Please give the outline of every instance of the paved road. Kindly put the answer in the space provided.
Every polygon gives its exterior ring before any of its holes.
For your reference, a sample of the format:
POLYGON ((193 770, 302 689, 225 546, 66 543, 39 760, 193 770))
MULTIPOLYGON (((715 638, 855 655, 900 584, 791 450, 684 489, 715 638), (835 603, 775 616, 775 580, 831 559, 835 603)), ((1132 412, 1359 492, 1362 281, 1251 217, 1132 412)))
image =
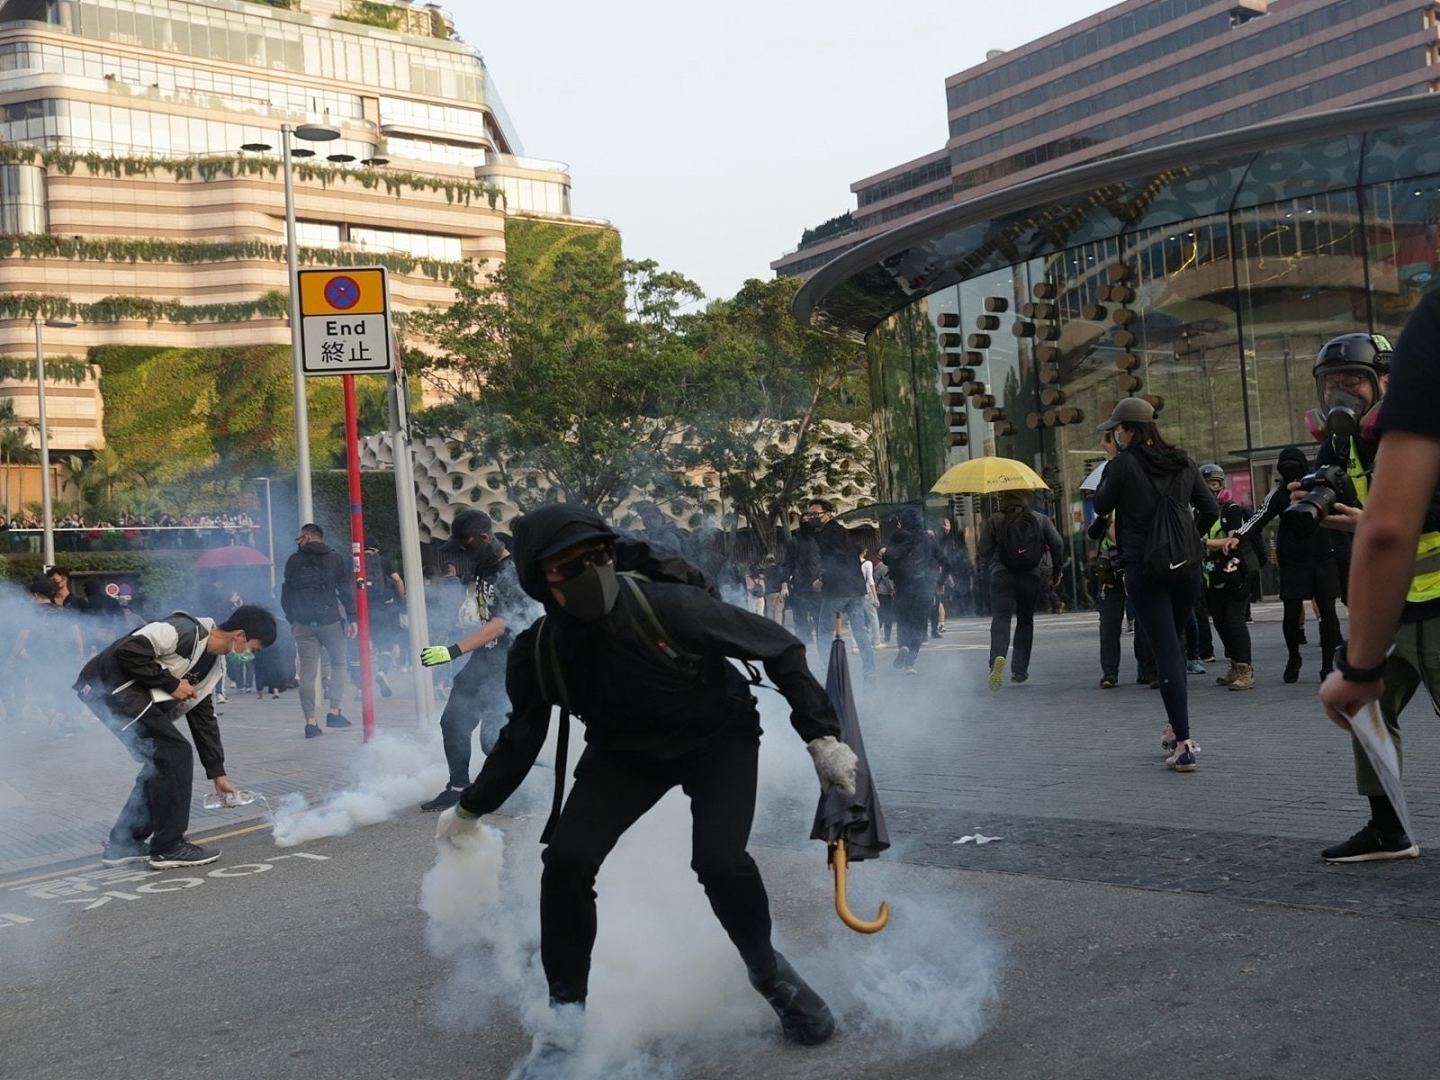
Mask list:
MULTIPOLYGON (((855 873, 858 908, 889 898, 896 924, 871 940, 843 931, 827 907, 821 854, 806 840, 813 777, 772 701, 756 852, 768 876, 781 942, 843 1011, 844 1037, 814 1052, 782 1047, 731 960, 686 872, 682 827, 641 837, 600 882, 609 998, 596 997, 591 1020, 632 1068, 600 1075, 700 1077, 781 1076, 1151 1077, 1175 1070, 1211 1077, 1431 1077, 1439 1036, 1422 1020, 1436 1005, 1437 859, 1368 867, 1323 867, 1315 851, 1361 821, 1345 740, 1316 716, 1312 681, 1283 687, 1276 612, 1261 607, 1255 628, 1261 689, 1239 695, 1191 680, 1202 771, 1181 777, 1160 765, 1158 695, 1134 684, 1098 691, 1093 615, 1044 619, 1029 684, 984 691, 984 626, 961 621, 925 657, 919 679, 882 671, 861 706, 896 848, 855 873), (974 833, 1003 838, 981 846, 953 842, 974 833)), ((262 831, 230 839, 218 866, 117 882, 78 857, 55 874, 34 865, 0 879, 0 1041, 6 1077, 145 1076, 501 1076, 526 1042, 517 1004, 536 985, 483 959, 462 972, 426 953, 418 883, 434 857, 429 818, 407 809, 396 821, 282 850, 262 831), (496 1007, 484 988, 511 994, 496 1007)), ((237 711, 231 754, 247 739, 254 785, 290 783, 315 797, 360 765, 354 736, 301 740, 285 720, 237 711)), ((1408 716, 1409 787, 1421 845, 1436 833, 1438 741, 1428 701, 1408 716)), ((533 890, 534 820, 509 819, 508 890, 533 890)), ((527 784, 531 806, 544 806, 551 777, 527 784)))

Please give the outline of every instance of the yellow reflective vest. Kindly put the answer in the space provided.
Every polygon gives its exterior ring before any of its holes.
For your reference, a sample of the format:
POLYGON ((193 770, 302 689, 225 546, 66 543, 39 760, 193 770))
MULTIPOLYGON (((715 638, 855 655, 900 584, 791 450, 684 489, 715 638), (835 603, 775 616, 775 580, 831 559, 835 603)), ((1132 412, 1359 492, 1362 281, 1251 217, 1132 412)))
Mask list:
MULTIPOLYGON (((1409 603, 1423 603, 1440 599, 1440 532, 1425 532, 1420 535, 1411 584, 1406 598, 1409 603)), ((1368 499, 1368 475, 1359 457, 1353 438, 1350 442, 1348 471, 1362 506, 1368 499)))

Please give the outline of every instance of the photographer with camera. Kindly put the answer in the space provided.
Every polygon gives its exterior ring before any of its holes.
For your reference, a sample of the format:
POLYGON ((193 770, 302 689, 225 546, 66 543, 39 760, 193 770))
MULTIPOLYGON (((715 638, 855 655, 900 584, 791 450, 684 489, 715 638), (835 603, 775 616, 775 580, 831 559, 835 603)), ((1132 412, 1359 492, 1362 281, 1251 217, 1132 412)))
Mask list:
POLYGON ((1339 478, 1328 472, 1310 473, 1307 458, 1297 446, 1282 448, 1277 461, 1278 481, 1259 510, 1235 534, 1239 542, 1259 535, 1270 521, 1278 518, 1276 549, 1283 614, 1283 633, 1289 656, 1283 677, 1285 683, 1297 683, 1302 664, 1301 651, 1305 600, 1314 601, 1320 618, 1321 680, 1332 670, 1334 653, 1341 635, 1335 606, 1341 590, 1339 572, 1330 534, 1317 528, 1323 513, 1316 512, 1316 500, 1335 499, 1336 493, 1329 481, 1348 486, 1348 476, 1335 465, 1326 468, 1339 471, 1339 478), (1298 502, 1291 503, 1290 486, 1296 483, 1305 494, 1298 502))
MULTIPOLYGON (((1316 472, 1292 486, 1294 505, 1287 512, 1314 518, 1328 528, 1355 533, 1349 588, 1350 640, 1336 651, 1335 670, 1322 684, 1320 697, 1331 720, 1348 731, 1348 719, 1375 702, 1392 737, 1400 745, 1398 717, 1423 682, 1434 700, 1440 693, 1440 436, 1440 370, 1434 361, 1440 350, 1440 294, 1431 293, 1410 317, 1393 357, 1389 341, 1379 335, 1351 334, 1332 339, 1321 350, 1314 369, 1322 407, 1307 418, 1324 436, 1316 472)), ((1371 801, 1371 820, 1352 837, 1321 852, 1326 862, 1356 862, 1418 857, 1419 849, 1406 833, 1359 744, 1354 749, 1358 791, 1371 801)))

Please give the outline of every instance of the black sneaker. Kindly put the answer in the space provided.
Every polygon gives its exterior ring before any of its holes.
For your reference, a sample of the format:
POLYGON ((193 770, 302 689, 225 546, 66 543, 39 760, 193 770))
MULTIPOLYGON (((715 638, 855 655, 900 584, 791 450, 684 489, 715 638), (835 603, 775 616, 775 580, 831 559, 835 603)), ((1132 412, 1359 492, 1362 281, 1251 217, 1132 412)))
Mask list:
POLYGON ((1321 854, 1324 861, 1330 863, 1342 863, 1402 859, 1419 857, 1420 850, 1403 831, 1384 832, 1370 822, 1346 841, 1323 850, 1321 854))
POLYGON ((1302 664, 1302 658, 1298 655, 1292 654, 1289 658, 1285 667, 1282 678, 1284 683, 1289 684, 1297 683, 1302 664))
POLYGON ((1024 674, 1016 672, 1011 674, 1011 682, 1018 684, 1022 684, 1028 681, 1028 673, 1024 674))
POLYGON ((383 697, 390 698, 393 694, 393 690, 386 675, 382 672, 376 672, 374 677, 383 697))
POLYGON ((304 728, 305 738, 308 739, 319 737, 324 734, 323 730, 318 724, 312 723, 307 723, 304 728))
POLYGON ((115 867, 134 861, 143 861, 149 858, 148 845, 137 843, 126 845, 117 845, 108 841, 103 844, 101 862, 106 868, 115 867))
POLYGON ((148 865, 155 870, 206 865, 217 861, 221 854, 219 850, 205 848, 182 839, 175 847, 168 852, 161 854, 151 853, 148 859, 148 865))
POLYGON ((1099 686, 1103 690, 1114 689, 1117 685, 1117 681, 1116 677, 1106 676, 1101 679, 1099 686))
POLYGON ((349 728, 353 726, 352 722, 347 719, 342 712, 327 714, 325 722, 326 727, 335 728, 349 728))
POLYGON ((449 786, 430 800, 421 804, 420 809, 427 813, 443 811, 458 804, 461 792, 449 786))
POLYGON ((767 978, 757 978, 753 972, 749 975, 752 986, 763 995, 779 1017, 784 1035, 790 1041, 809 1046, 823 1043, 834 1033, 834 1020, 829 1008, 820 996, 804 982, 785 958, 777 950, 775 954, 777 965, 775 973, 767 978))

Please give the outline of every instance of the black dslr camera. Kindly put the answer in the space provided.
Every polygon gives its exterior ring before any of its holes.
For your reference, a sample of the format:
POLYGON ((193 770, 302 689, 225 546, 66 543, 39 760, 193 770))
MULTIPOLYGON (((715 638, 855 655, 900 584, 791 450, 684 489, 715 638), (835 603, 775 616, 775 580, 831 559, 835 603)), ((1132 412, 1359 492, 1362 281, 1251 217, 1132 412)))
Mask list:
POLYGON ((1302 477, 1298 482, 1305 495, 1285 508, 1284 513, 1292 515, 1291 525, 1302 536, 1312 535, 1324 518, 1332 513, 1335 505, 1341 503, 1352 507, 1357 505, 1358 495, 1347 470, 1338 464, 1321 467, 1302 477))

